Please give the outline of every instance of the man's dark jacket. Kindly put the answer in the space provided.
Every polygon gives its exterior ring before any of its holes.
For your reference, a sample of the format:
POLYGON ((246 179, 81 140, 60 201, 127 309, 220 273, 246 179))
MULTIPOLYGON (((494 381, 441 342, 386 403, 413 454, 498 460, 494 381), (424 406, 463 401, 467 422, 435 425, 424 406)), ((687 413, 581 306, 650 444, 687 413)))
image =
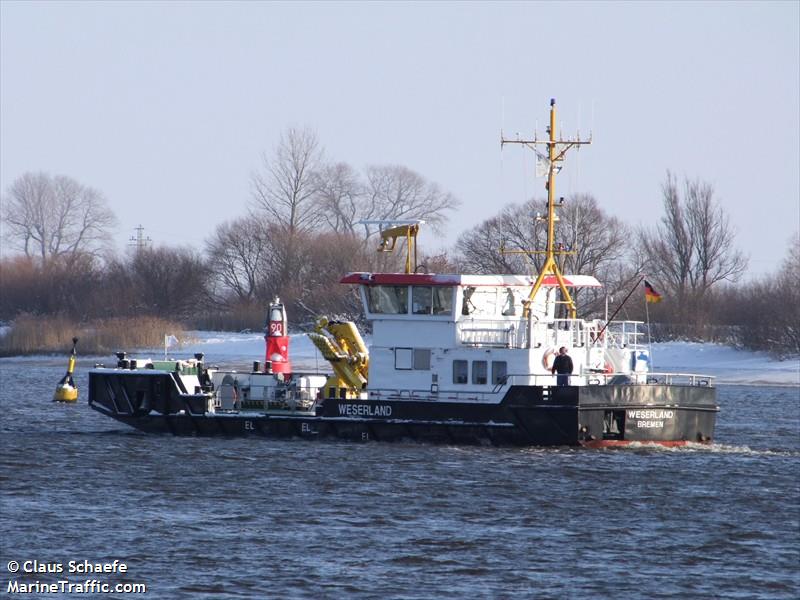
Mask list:
POLYGON ((572 360, 570 356, 565 354, 556 356, 553 364, 553 368, 557 374, 571 374, 573 370, 573 364, 572 360))

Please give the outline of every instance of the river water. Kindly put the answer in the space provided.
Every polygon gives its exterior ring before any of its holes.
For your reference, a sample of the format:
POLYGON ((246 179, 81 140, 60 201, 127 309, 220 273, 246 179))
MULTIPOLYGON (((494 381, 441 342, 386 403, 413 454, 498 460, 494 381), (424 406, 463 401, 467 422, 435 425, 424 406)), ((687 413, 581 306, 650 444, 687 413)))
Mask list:
MULTIPOLYGON (((639 598, 798 598, 800 587, 800 388, 720 386, 716 442, 711 448, 598 450, 566 449, 508 449, 399 444, 177 438, 143 435, 87 409, 85 369, 92 359, 79 361, 80 400, 76 406, 51 403, 53 388, 65 369, 65 359, 36 358, 0 359, 0 557, 0 595, 6 594, 10 582, 23 583, 94 580, 146 584, 148 598, 555 598, 604 597, 639 598), (111 562, 116 559, 127 564, 126 574, 69 574, 69 561, 111 562), (33 560, 62 567, 64 573, 8 573, 10 560, 31 570, 33 560)), ((79 594, 58 593, 28 597, 75 597, 79 594)), ((104 597, 137 597, 129 593, 104 597)))

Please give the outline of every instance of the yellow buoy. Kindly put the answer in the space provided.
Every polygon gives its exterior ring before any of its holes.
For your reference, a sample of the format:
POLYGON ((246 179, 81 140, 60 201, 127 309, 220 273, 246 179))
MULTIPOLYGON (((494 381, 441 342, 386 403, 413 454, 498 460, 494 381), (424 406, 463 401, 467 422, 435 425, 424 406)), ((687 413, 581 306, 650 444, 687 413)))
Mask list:
POLYGON ((73 374, 76 360, 76 345, 78 341, 78 337, 72 337, 73 345, 69 359, 67 371, 65 375, 60 381, 56 388, 53 400, 59 402, 76 402, 78 397, 78 389, 75 385, 73 378, 73 374))

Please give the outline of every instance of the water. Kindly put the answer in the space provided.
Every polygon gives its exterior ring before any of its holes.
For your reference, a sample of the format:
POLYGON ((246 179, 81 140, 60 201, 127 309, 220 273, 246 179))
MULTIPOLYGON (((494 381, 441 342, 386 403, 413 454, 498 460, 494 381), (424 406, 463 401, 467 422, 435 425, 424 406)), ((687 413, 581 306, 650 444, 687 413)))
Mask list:
POLYGON ((68 566, 68 561, 123 561, 130 567, 125 576, 91 575, 100 580, 144 583, 154 598, 564 598, 587 597, 663 598, 708 597, 743 598, 798 598, 800 592, 800 390, 796 387, 720 387, 717 442, 712 448, 600 450, 558 449, 506 449, 395 444, 177 438, 139 434, 86 408, 86 363, 79 363, 79 405, 53 405, 52 392, 65 367, 65 359, 32 358, 0 360, 0 477, 3 485, 0 518, 0 594, 5 594, 9 579, 22 582, 85 581, 86 575, 10 575, 7 561, 36 560, 68 566))

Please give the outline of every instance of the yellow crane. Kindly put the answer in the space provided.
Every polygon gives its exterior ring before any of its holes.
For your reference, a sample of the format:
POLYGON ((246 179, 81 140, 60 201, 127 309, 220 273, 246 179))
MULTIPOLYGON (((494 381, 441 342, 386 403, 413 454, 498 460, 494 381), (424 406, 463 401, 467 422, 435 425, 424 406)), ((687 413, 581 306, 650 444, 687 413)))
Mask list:
POLYGON ((327 317, 323 316, 318 318, 314 332, 307 334, 323 356, 332 366, 334 374, 326 381, 324 395, 328 397, 357 398, 367 384, 369 361, 368 350, 354 323, 349 321, 329 321, 327 317))

